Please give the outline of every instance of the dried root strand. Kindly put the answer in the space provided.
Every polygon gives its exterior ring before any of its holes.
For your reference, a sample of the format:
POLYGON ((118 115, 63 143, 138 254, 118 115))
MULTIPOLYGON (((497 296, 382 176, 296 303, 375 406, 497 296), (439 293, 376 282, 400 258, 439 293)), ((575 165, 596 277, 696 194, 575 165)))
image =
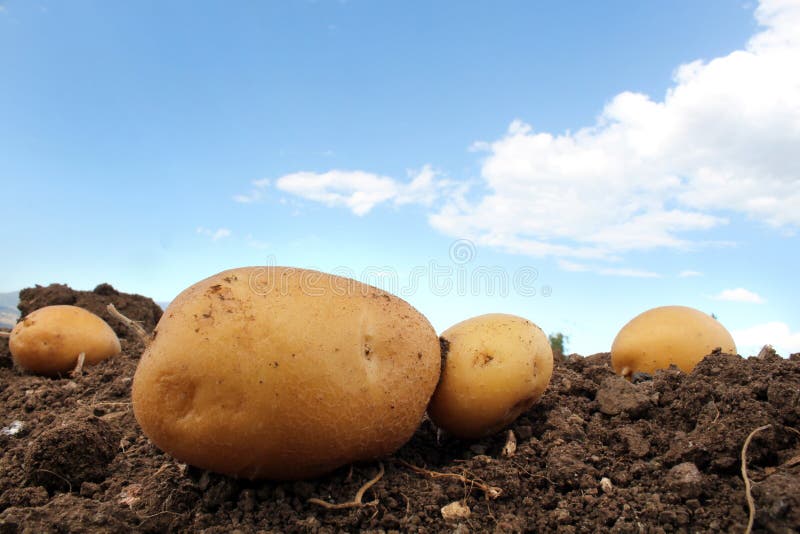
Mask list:
POLYGON ((66 478, 58 473, 50 470, 44 469, 37 469, 36 472, 46 473, 53 476, 61 480, 67 484, 69 493, 72 493, 73 488, 71 482, 66 478))
POLYGON ((506 442, 501 452, 501 456, 508 458, 511 458, 515 456, 517 448, 517 442, 516 437, 513 430, 508 430, 506 442))
POLYGON ((109 303, 106 308, 109 313, 114 317, 119 320, 135 333, 135 334, 145 345, 149 344, 152 338, 144 329, 141 325, 127 317, 118 311, 112 303, 109 303))
POLYGON ((365 503, 362 502, 365 492, 382 478, 385 472, 385 471, 382 461, 379 465, 379 471, 377 475, 365 483, 357 492, 353 500, 343 503, 335 504, 329 503, 323 500, 315 498, 310 498, 306 501, 309 503, 318 505, 329 510, 337 510, 353 508, 359 508, 367 506, 376 506, 380 502, 376 499, 372 501, 365 503))
POLYGON ((173 511, 167 510, 162 510, 162 511, 154 513, 149 515, 145 515, 139 516, 141 519, 145 520, 153 518, 162 515, 167 514, 179 517, 181 516, 181 514, 173 511))
POLYGON ((409 463, 399 459, 398 462, 415 472, 429 477, 433 479, 440 478, 445 478, 454 479, 472 487, 476 487, 483 491, 488 500, 494 500, 500 497, 503 493, 502 488, 488 485, 478 480, 468 478, 462 475, 454 473, 445 473, 429 470, 409 463))
POLYGON ((745 487, 745 495, 749 511, 748 523, 744 534, 750 534, 754 525, 755 513, 755 503, 751 493, 751 483, 747 473, 747 450, 752 439, 757 433, 773 426, 769 424, 754 429, 746 438, 741 451, 741 471, 745 487))
POLYGON ((796 456, 795 456, 782 464, 781 464, 780 468, 789 468, 794 466, 800 464, 800 455, 796 456))
POLYGON ((85 353, 81 352, 78 356, 75 368, 73 370, 70 374, 73 377, 77 377, 83 375, 83 368, 85 361, 85 353))
POLYGON ((9 338, 11 333, 9 332, 4 331, 0 331, 0 337, 5 338, 9 338))

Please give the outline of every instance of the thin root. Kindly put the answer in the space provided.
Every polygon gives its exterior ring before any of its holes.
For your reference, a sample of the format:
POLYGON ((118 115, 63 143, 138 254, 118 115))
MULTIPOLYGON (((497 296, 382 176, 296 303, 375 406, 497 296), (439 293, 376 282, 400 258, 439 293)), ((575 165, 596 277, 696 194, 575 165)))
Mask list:
POLYGON ((171 467, 176 464, 170 463, 165 463, 154 473, 150 475, 149 475, 143 480, 148 481, 157 478, 158 476, 170 467, 171 467))
POLYGON ((5 338, 9 338, 11 333, 9 332, 4 331, 0 331, 0 337, 5 338))
POLYGON ((410 515, 411 513, 411 504, 410 500, 406 495, 401 492, 399 492, 400 494, 404 499, 406 503, 406 517, 410 515))
POLYGON ((780 467, 783 468, 789 468, 794 466, 800 464, 800 455, 799 455, 790 459, 783 463, 780 467))
POLYGON ((81 352, 78 356, 76 366, 70 374, 73 377, 77 377, 83 375, 83 368, 85 361, 85 353, 81 352))
POLYGON ((398 462, 415 472, 429 477, 433 479, 440 478, 449 478, 457 480, 467 485, 476 487, 483 491, 487 499, 494 500, 498 498, 503 494, 503 490, 499 487, 491 486, 477 480, 468 478, 462 475, 451 473, 445 473, 433 471, 413 465, 398 458, 398 462))
POLYGON ((163 511, 158 512, 148 515, 139 516, 140 518, 144 520, 153 518, 161 515, 168 514, 175 516, 181 516, 181 514, 171 511, 167 510, 163 510, 163 511))
POLYGON ((719 409, 716 404, 717 403, 714 403, 714 407, 716 411, 716 414, 714 419, 710 424, 709 426, 716 424, 719 419, 721 414, 719 409))
POLYGON ((547 481, 551 486, 555 486, 555 483, 545 475, 535 474, 527 469, 520 463, 512 462, 512 466, 513 465, 532 478, 542 479, 547 481))
POLYGON ((150 335, 145 331, 143 327, 136 322, 125 316, 116 309, 113 304, 109 303, 106 308, 111 315, 122 322, 135 333, 138 338, 146 345, 148 345, 152 339, 150 335))
POLYGON ((506 442, 501 452, 501 456, 509 458, 515 456, 517 448, 517 442, 516 437, 513 430, 508 430, 506 442))
POLYGON ((68 485, 68 490, 70 494, 72 491, 72 485, 70 481, 68 479, 61 475, 57 473, 50 470, 44 469, 38 469, 35 471, 46 473, 54 476, 60 479, 68 485))
POLYGON ((746 456, 748 447, 753 437, 759 432, 771 427, 769 424, 754 429, 747 437, 741 451, 741 471, 745 487, 745 495, 749 511, 749 517, 747 526, 744 534, 751 534, 755 517, 755 503, 751 493, 751 483, 747 473, 747 460, 746 456))
POLYGON ((381 479, 386 471, 382 462, 379 465, 379 471, 377 475, 362 486, 357 492, 353 500, 348 502, 336 504, 329 503, 320 499, 314 498, 308 498, 307 503, 316 504, 330 510, 337 510, 353 508, 359 508, 367 506, 375 506, 379 503, 377 499, 367 503, 361 502, 366 491, 381 479))

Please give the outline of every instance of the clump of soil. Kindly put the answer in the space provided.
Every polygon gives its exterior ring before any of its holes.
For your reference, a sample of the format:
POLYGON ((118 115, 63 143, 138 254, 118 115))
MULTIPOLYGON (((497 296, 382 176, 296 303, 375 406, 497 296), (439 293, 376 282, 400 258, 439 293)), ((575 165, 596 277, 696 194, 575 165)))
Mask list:
MULTIPOLYGON (((0 532, 161 532, 166 531, 241 532, 442 531, 473 532, 741 532, 749 519, 739 458, 745 441, 755 428, 771 425, 753 436, 747 451, 747 468, 756 505, 755 532, 794 532, 800 521, 800 354, 784 359, 767 350, 755 359, 712 353, 689 376, 674 369, 628 382, 613 375, 607 354, 558 360, 550 387, 540 402, 510 426, 517 445, 512 453, 507 432, 475 442, 464 442, 442 435, 426 420, 408 445, 383 462, 386 474, 364 494, 364 506, 332 511, 308 501, 311 497, 336 504, 351 500, 362 485, 379 473, 378 463, 343 468, 323 478, 299 482, 241 481, 183 465, 156 449, 140 432, 130 406, 130 384, 143 345, 126 332, 121 355, 87 368, 81 377, 53 379, 24 374, 11 367, 6 343, 0 343, 0 532)), ((23 296, 26 312, 72 294, 73 302, 97 313, 113 297, 115 306, 152 328, 158 313, 138 297, 119 293, 73 292, 64 286, 51 286, 23 296)))
POLYGON ((148 331, 152 331, 163 313, 159 305, 149 298, 139 295, 122 293, 113 288, 110 284, 104 283, 99 285, 92 291, 84 291, 74 290, 63 284, 51 284, 47 286, 37 286, 20 290, 18 308, 23 318, 32 311, 48 305, 72 305, 82 307, 101 317, 112 327, 119 337, 133 337, 132 333, 122 322, 107 311, 107 306, 110 302, 124 315, 140 324, 148 331))
POLYGON ((24 465, 28 482, 33 486, 41 486, 51 492, 72 490, 73 486, 79 488, 83 482, 100 482, 108 476, 108 465, 117 453, 119 437, 109 424, 101 419, 92 416, 82 420, 69 420, 60 425, 56 424, 41 433, 36 439, 32 440, 25 454, 24 465))

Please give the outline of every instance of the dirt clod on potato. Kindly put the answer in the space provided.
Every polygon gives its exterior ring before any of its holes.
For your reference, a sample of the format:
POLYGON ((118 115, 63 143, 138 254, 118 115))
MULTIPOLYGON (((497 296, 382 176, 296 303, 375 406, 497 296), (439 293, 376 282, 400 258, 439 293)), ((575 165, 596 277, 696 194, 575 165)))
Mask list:
POLYGON ((788 427, 800 430, 800 354, 786 359, 767 353, 760 359, 715 354, 705 359, 691 374, 666 370, 631 386, 655 400, 644 416, 634 419, 627 411, 608 416, 600 411, 597 396, 605 379, 615 377, 607 354, 558 359, 551 384, 541 400, 510 426, 518 440, 514 457, 502 457, 506 432, 469 443, 445 437, 438 441, 435 427, 426 422, 394 458, 431 471, 456 474, 504 490, 500 499, 487 499, 483 491, 454 477, 434 478, 417 473, 398 461, 385 461, 385 476, 369 489, 365 500, 379 499, 378 506, 330 511, 305 501, 313 496, 333 503, 348 502, 376 471, 375 463, 342 468, 327 476, 302 482, 252 482, 211 474, 178 463, 152 446, 136 426, 130 405, 130 383, 142 346, 123 338, 123 354, 87 369, 81 379, 57 379, 21 374, 9 367, 8 345, 0 340, 0 430, 19 420, 24 424, 18 432, 0 432, 0 532, 56 532, 226 532, 352 532, 363 530, 494 532, 743 532, 748 519, 739 459, 746 436, 755 428, 771 423, 772 427, 754 436, 747 450, 747 467, 756 508, 754 532, 791 532, 800 521, 800 437, 788 427), (52 494, 27 478, 24 465, 26 451, 43 433, 63 423, 87 421, 87 409, 120 435, 102 480, 73 485, 72 492, 56 489, 52 494), (445 522, 440 509, 456 500, 471 509, 470 517, 455 524, 445 522), (549 470, 549 461, 559 459, 573 471, 549 470))

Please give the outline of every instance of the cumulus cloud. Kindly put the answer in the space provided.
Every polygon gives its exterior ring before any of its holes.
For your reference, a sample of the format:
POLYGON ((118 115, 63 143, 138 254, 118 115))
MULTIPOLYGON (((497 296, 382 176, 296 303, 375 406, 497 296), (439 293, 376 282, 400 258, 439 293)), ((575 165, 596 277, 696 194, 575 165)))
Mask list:
POLYGON ((232 232, 226 228, 220 228, 216 230, 212 230, 201 226, 196 229, 197 234, 203 235, 209 237, 213 241, 217 241, 231 236, 232 232))
POLYGON ((743 288, 736 288, 734 289, 725 289, 718 294, 711 297, 715 300, 748 303, 764 303, 765 299, 756 293, 743 288))
POLYGON ((800 224, 800 160, 795 155, 800 142, 800 56, 800 2, 764 0, 755 12, 762 29, 742 49, 707 62, 697 61, 679 67, 674 73, 674 82, 660 101, 640 93, 624 92, 611 98, 593 126, 561 134, 537 131, 521 121, 513 121, 503 137, 493 142, 476 142, 471 149, 488 153, 482 163, 481 176, 488 193, 466 202, 458 198, 430 216, 431 224, 443 232, 526 255, 552 255, 568 258, 618 259, 623 252, 659 248, 686 249, 707 244, 695 240, 698 233, 726 224, 730 216, 739 215, 792 233, 800 224))
POLYGON ((425 165, 420 171, 416 172, 409 171, 409 176, 412 180, 400 188, 394 200, 397 205, 415 203, 430 206, 439 196, 442 188, 450 184, 450 182, 439 178, 437 174, 430 165, 425 165))
POLYGON ((770 344, 781 354, 785 356, 794 353, 800 352, 800 332, 794 331, 785 323, 776 321, 757 325, 747 328, 733 331, 732 335, 741 355, 752 355, 757 354, 761 347, 766 344, 770 344))
POLYGON ((359 216, 365 215, 378 205, 390 201, 397 205, 416 203, 429 206, 440 196, 441 191, 451 183, 438 177, 438 173, 427 165, 418 171, 409 171, 409 181, 402 182, 389 177, 363 171, 333 170, 321 173, 313 172, 298 172, 282 176, 275 181, 275 188, 308 200, 319 202, 330 207, 346 207, 359 216))
MULTIPOLYGON (((290 173, 274 180, 276 189, 329 207, 343 207, 362 217, 379 205, 399 206, 413 204, 429 207, 428 224, 448 236, 471 239, 476 244, 528 256, 558 258, 566 270, 585 270, 610 275, 655 277, 658 273, 618 266, 627 253, 657 249, 689 250, 716 244, 702 235, 742 217, 791 235, 800 227, 800 157, 796 155, 800 142, 800 17, 800 0, 763 0, 754 12, 760 29, 741 49, 708 61, 698 60, 676 67, 671 85, 660 98, 628 91, 612 96, 593 124, 573 132, 555 133, 535 130, 533 126, 515 119, 500 139, 472 143, 471 152, 484 154, 476 183, 447 181, 427 165, 404 180, 360 170, 290 173)), ((265 181, 233 199, 243 203, 259 201, 270 183, 265 181)), ((697 276, 691 270, 679 276, 697 276)))
POLYGON ((318 202, 330 207, 345 206, 357 215, 365 215, 376 205, 392 198, 397 195, 397 183, 391 178, 362 171, 349 171, 334 170, 323 173, 307 172, 299 172, 286 175, 276 179, 276 187, 285 192, 310 200, 318 202))

